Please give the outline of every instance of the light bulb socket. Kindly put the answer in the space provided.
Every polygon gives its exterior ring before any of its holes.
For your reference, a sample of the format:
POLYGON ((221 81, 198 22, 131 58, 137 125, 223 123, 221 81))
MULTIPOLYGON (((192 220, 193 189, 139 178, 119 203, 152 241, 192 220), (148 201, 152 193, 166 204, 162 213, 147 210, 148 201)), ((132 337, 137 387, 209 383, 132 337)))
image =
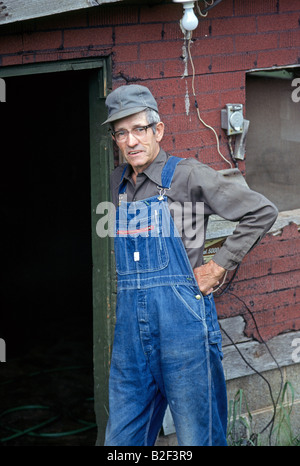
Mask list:
POLYGON ((194 3, 196 2, 192 1, 188 1, 188 2, 183 3, 183 8, 185 9, 189 9, 193 8, 192 9, 194 8, 194 3))

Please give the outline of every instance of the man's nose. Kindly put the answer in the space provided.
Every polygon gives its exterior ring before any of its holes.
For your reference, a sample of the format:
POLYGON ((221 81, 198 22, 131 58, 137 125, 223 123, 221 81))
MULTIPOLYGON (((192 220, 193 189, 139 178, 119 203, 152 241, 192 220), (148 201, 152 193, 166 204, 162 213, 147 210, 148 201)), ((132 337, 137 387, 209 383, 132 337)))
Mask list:
POLYGON ((130 146, 134 146, 138 143, 138 139, 130 132, 129 131, 127 138, 127 145, 130 146))

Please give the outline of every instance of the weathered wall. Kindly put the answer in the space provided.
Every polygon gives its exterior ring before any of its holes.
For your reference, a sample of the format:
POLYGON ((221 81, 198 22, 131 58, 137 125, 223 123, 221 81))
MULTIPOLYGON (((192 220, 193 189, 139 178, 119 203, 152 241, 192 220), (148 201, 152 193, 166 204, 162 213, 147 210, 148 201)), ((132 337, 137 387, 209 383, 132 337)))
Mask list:
POLYGON ((217 299, 219 316, 222 318, 242 314, 246 322, 245 334, 260 340, 251 313, 255 318, 261 337, 267 340, 281 333, 291 330, 298 330, 300 326, 300 241, 299 228, 296 224, 292 223, 274 235, 270 232, 246 257, 239 269, 233 283, 229 288, 238 298, 231 294, 225 295, 217 299), (241 300, 247 305, 245 306, 241 300))

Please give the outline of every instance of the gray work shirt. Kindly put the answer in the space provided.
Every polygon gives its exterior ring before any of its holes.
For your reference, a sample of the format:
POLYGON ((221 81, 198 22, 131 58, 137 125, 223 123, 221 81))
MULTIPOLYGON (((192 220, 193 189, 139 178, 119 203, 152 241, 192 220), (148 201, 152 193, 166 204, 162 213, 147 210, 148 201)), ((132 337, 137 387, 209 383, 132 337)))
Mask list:
MULTIPOLYGON (((190 205, 192 210, 192 225, 195 229, 193 238, 199 238, 199 244, 195 245, 195 241, 191 242, 191 233, 187 235, 182 227, 182 218, 171 211, 175 223, 179 231, 192 267, 193 268, 203 265, 203 255, 204 243, 209 215, 216 214, 229 221, 239 222, 234 231, 226 240, 213 258, 216 263, 228 270, 233 270, 250 250, 255 245, 261 240, 276 220, 278 213, 277 208, 267 199, 262 195, 241 184, 236 183, 204 164, 194 159, 182 159, 176 168, 171 187, 167 192, 169 206, 176 205, 178 214, 178 207, 182 205, 182 212, 186 214, 190 205), (203 221, 198 221, 201 216, 203 221), (197 208, 197 203, 201 203, 197 208), (188 206, 186 211, 184 206, 188 206), (198 214, 203 211, 203 215, 198 214)), ((170 156, 161 149, 159 153, 152 163, 141 173, 137 177, 135 185, 131 177, 132 169, 128 164, 124 177, 127 181, 126 193, 128 202, 149 198, 158 194, 157 186, 161 186, 161 176, 162 170, 170 156)), ((112 201, 117 208, 119 200, 118 192, 122 174, 126 164, 120 164, 111 175, 111 183, 112 201)))

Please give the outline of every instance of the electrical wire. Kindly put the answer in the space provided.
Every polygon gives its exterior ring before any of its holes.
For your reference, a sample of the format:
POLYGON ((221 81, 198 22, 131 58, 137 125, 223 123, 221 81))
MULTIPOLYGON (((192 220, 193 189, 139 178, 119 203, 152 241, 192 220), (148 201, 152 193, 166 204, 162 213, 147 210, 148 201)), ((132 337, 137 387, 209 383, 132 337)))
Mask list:
POLYGON ((199 119, 202 124, 213 132, 215 136, 217 145, 217 150, 219 154, 225 162, 229 164, 231 168, 233 168, 231 162, 224 157, 220 150, 219 138, 214 128, 206 123, 201 117, 198 103, 196 98, 195 85, 195 69, 191 52, 191 38, 192 40, 191 34, 188 40, 188 53, 192 69, 192 90, 195 101, 195 105, 197 113, 199 119))
POLYGON ((212 291, 214 293, 216 293, 224 284, 226 280, 228 271, 226 271, 224 275, 223 279, 221 283, 217 288, 212 291))
POLYGON ((270 427, 270 431, 268 437, 269 441, 269 445, 271 445, 271 439, 274 427, 275 420, 277 411, 277 407, 283 388, 284 380, 282 371, 276 359, 272 353, 267 343, 262 337, 253 313, 242 299, 234 293, 229 288, 237 274, 240 264, 239 264, 235 270, 234 273, 225 287, 216 297, 216 298, 220 297, 226 293, 234 297, 243 304, 247 311, 250 315, 254 323, 255 328, 258 336, 266 348, 271 357, 275 363, 280 375, 280 387, 278 395, 275 401, 272 388, 270 383, 263 374, 256 369, 250 363, 244 356, 237 345, 230 336, 225 330, 219 322, 220 327, 233 346, 234 346, 240 356, 250 369, 260 377, 262 378, 267 385, 269 392, 273 408, 273 414, 271 420, 260 430, 259 435, 261 435, 266 429, 270 427))
MULTIPOLYGON (((196 2, 196 6, 199 14, 201 17, 206 17, 208 14, 208 12, 204 13, 202 12, 198 3, 199 2, 196 2)), ((205 3, 207 3, 206 1, 205 3)))
POLYGON ((206 5, 206 6, 203 11, 202 13, 206 13, 211 9, 215 7, 217 5, 223 1, 221 0, 212 0, 210 4, 207 0, 204 0, 204 2, 206 5))

